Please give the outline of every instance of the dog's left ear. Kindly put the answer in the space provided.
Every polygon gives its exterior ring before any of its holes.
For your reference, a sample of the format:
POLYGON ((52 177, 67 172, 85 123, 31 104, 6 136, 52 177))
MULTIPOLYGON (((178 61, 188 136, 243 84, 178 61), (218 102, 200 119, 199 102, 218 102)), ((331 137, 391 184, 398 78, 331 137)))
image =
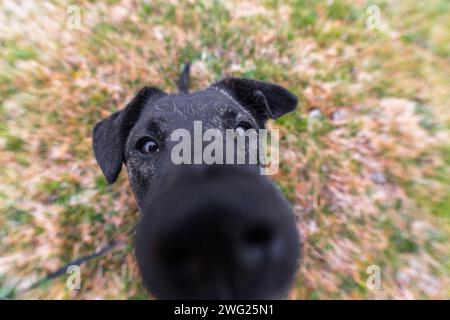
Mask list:
POLYGON ((276 119, 289 112, 295 110, 298 100, 296 96, 282 86, 273 83, 240 78, 234 78, 226 78, 213 84, 212 87, 218 88, 226 91, 232 95, 242 106, 246 107, 260 119, 265 121, 269 118, 276 119))
POLYGON ((116 112, 107 118, 97 123, 93 130, 93 148, 95 157, 104 175, 109 183, 115 183, 121 170, 124 152, 124 146, 129 133, 132 128, 138 119, 144 106, 151 100, 165 95, 165 93, 158 89, 153 87, 143 87, 128 105, 123 110, 116 112))

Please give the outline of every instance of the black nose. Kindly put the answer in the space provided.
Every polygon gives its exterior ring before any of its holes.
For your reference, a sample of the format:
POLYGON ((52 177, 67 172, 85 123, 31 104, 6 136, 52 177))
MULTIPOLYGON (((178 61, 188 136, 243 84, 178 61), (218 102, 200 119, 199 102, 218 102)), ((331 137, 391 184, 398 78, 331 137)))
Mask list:
POLYGON ((228 299, 232 298, 251 299, 279 298, 288 289, 296 270, 299 254, 298 236, 293 216, 288 205, 280 193, 268 180, 251 170, 229 166, 211 166, 193 169, 188 167, 177 169, 173 176, 166 176, 164 186, 149 196, 148 206, 142 211, 142 219, 137 231, 136 254, 144 282, 149 289, 159 298, 218 299, 228 299))

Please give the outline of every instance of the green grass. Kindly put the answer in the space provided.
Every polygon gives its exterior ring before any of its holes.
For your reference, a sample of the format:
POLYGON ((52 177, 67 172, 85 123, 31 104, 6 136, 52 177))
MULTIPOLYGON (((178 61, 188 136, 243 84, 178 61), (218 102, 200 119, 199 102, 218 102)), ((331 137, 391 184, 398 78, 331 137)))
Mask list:
POLYGON ((24 60, 31 60, 37 58, 37 54, 35 50, 30 46, 22 46, 18 45, 15 41, 4 41, 1 43, 2 51, 2 56, 6 62, 13 66, 17 61, 24 60))

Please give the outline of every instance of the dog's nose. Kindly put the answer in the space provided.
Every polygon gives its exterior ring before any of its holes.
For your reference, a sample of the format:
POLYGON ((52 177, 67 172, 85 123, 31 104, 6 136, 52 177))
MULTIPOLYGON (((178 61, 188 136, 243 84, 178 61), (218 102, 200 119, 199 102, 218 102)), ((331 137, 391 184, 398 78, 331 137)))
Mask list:
POLYGON ((257 274, 265 274, 266 263, 282 263, 283 247, 287 245, 284 240, 280 228, 273 222, 250 218, 246 218, 247 211, 229 211, 225 208, 212 204, 209 208, 188 213, 185 220, 161 233, 155 239, 152 255, 154 260, 161 264, 171 276, 179 279, 179 288, 193 288, 192 292, 201 291, 210 298, 231 297, 243 292, 239 287, 253 278, 254 285, 258 286, 257 274))
POLYGON ((277 189, 263 177, 251 170, 226 166, 216 167, 210 166, 206 168, 179 168, 173 177, 167 176, 165 186, 150 196, 148 205, 144 210, 137 234, 136 252, 141 272, 146 285, 158 298, 219 299, 233 298, 260 299, 279 297, 285 293, 295 273, 299 255, 299 241, 294 219, 289 207, 277 189))

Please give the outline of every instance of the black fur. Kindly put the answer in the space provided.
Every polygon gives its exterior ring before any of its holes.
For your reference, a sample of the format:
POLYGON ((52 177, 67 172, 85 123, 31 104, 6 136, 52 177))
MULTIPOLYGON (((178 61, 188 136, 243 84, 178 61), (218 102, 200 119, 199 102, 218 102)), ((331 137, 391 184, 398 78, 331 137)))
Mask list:
POLYGON ((94 127, 93 134, 93 148, 95 157, 104 175, 109 183, 115 183, 121 170, 123 158, 124 147, 127 136, 139 117, 144 106, 151 100, 165 95, 165 93, 158 89, 153 87, 143 87, 127 106, 122 110, 116 112, 107 118, 101 121, 94 127))
POLYGON ((203 129, 214 128, 224 133, 227 129, 233 129, 244 122, 254 129, 264 128, 267 119, 275 119, 294 110, 297 104, 297 97, 278 84, 238 78, 228 78, 215 83, 205 90, 189 94, 189 65, 186 65, 178 83, 180 94, 167 94, 155 87, 144 87, 126 107, 98 123, 93 130, 93 146, 95 158, 109 183, 114 184, 125 162, 129 180, 141 213, 141 219, 137 231, 136 255, 145 286, 160 298, 269 298, 280 297, 288 288, 294 276, 300 251, 298 236, 290 206, 277 189, 267 178, 259 175, 259 168, 255 166, 219 165, 188 165, 174 166, 170 157, 174 142, 169 139, 171 133, 176 129, 182 128, 192 132, 194 121, 202 121, 203 129), (151 139, 158 144, 158 151, 150 155, 144 155, 139 147, 143 139, 151 139))
POLYGON ((293 111, 296 107, 298 102, 297 97, 284 88, 276 84, 254 80, 230 77, 222 80, 212 85, 214 87, 221 88, 227 91, 238 101, 244 106, 248 108, 260 121, 265 121, 269 118, 276 119, 289 112, 293 111))
POLYGON ((184 66, 180 76, 177 82, 177 85, 179 92, 185 93, 189 93, 190 81, 190 63, 186 63, 184 66))

